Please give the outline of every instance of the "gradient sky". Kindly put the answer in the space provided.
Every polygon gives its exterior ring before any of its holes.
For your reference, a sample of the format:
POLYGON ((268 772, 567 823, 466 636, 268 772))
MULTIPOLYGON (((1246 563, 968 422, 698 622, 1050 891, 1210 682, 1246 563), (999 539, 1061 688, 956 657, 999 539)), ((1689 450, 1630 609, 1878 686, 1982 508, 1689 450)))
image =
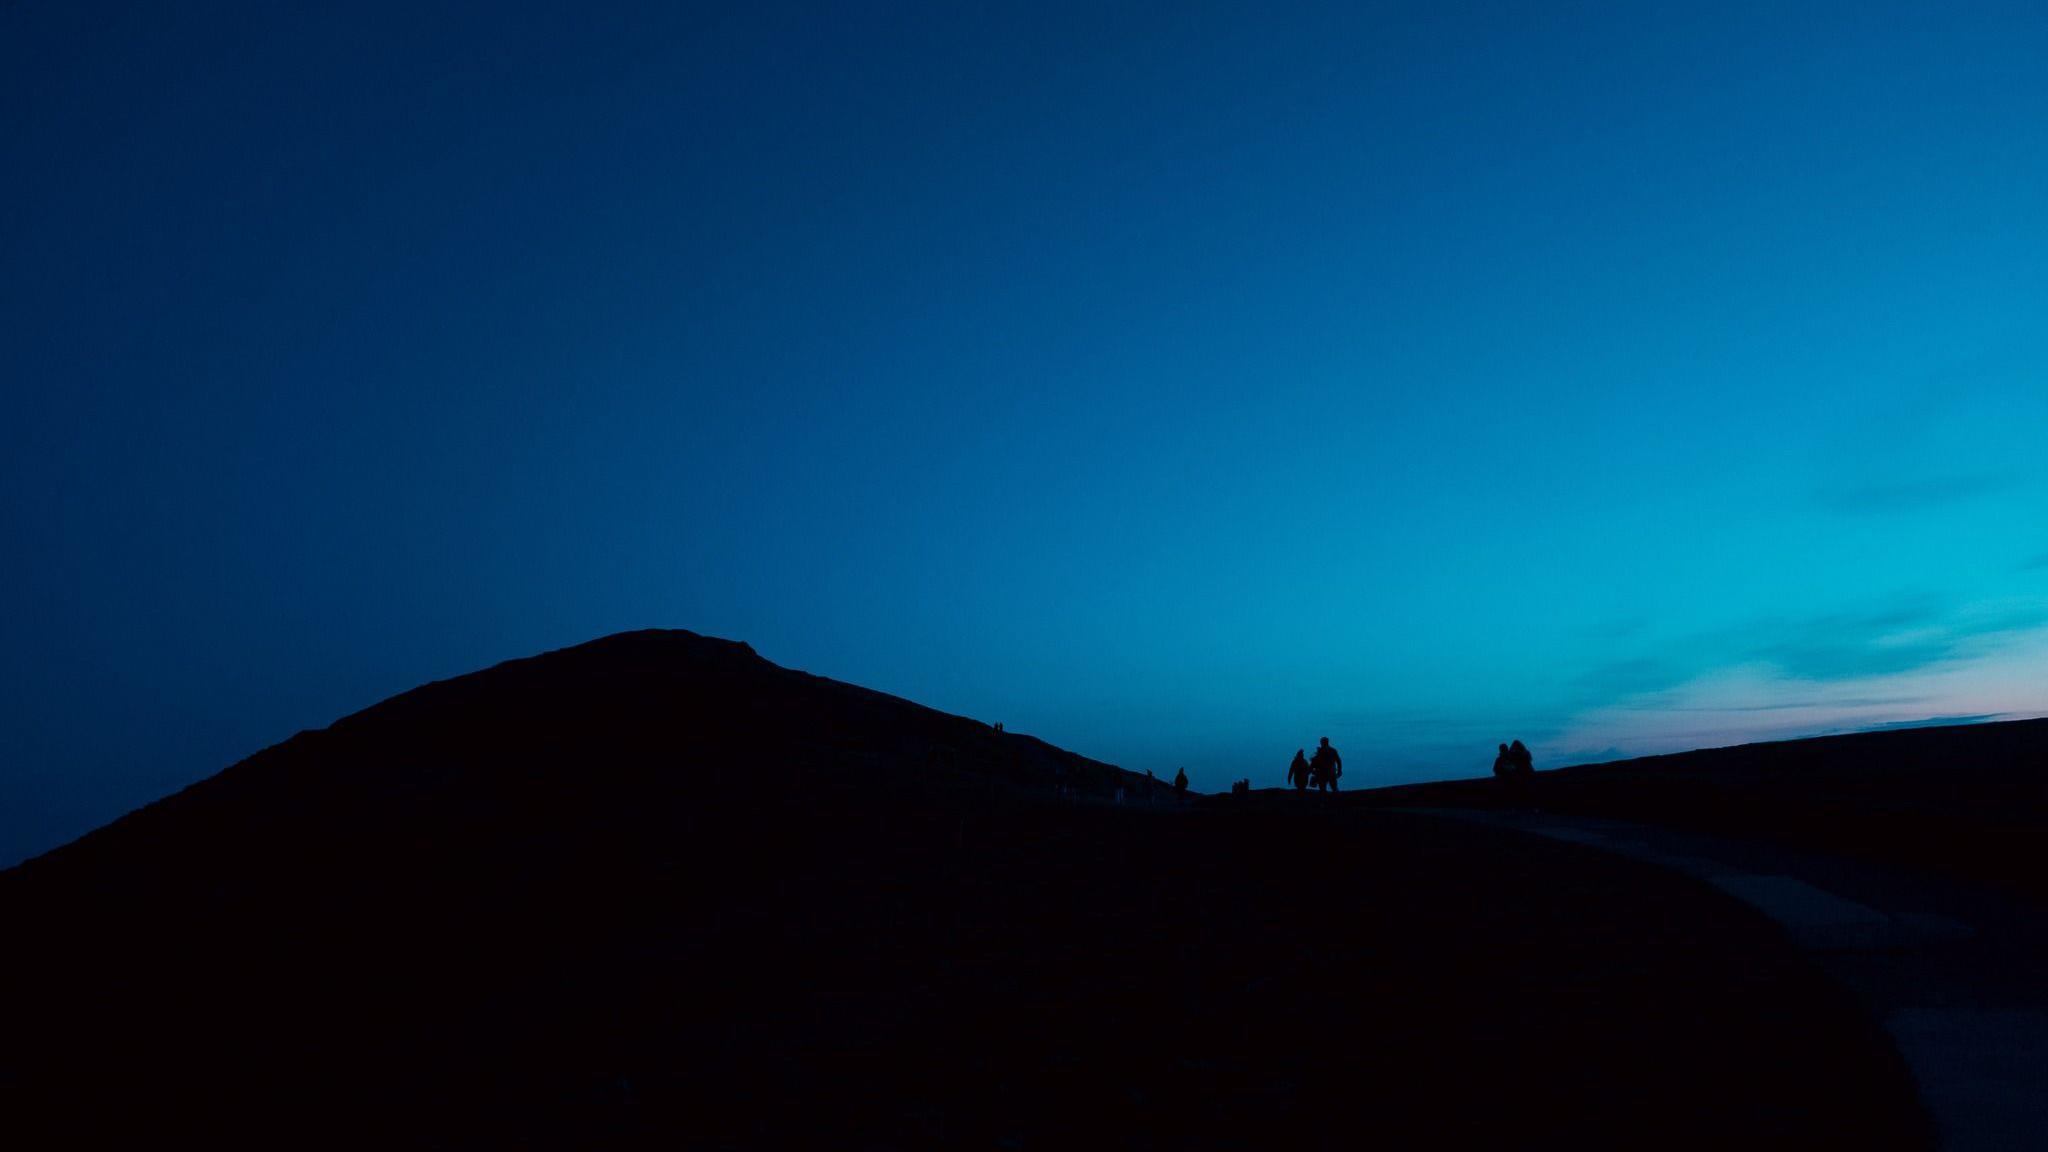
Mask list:
POLYGON ((631 5, 276 4, 0 2, 0 356, 0 862, 48 847, 284 737, 421 682, 621 629, 667 625, 747 640, 776 662, 884 689, 1204 788, 1278 780, 1293 749, 1326 734, 1347 754, 1347 784, 1484 772, 1495 742, 1520 735, 1544 763, 1952 716, 2039 714, 2048 698, 2048 9, 2038 4, 1189 6, 631 5))

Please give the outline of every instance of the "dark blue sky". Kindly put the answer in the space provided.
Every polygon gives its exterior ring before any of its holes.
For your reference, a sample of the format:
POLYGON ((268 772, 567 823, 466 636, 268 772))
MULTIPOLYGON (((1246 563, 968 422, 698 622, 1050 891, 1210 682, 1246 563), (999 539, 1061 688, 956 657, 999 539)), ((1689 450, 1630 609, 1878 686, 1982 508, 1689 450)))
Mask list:
POLYGON ((0 859, 49 846, 285 736, 429 679, 623 628, 672 625, 749 640, 770 659, 983 717, 1134 768, 1276 779, 1293 748, 1330 734, 1359 782, 1483 771, 1494 742, 1520 734, 1547 761, 1883 723, 2048 710, 2048 82, 2048 10, 2038 5, 1353 5, 1217 8, 602 5, 240 4, 0 3, 0 509, 11 558, 0 570, 0 859))

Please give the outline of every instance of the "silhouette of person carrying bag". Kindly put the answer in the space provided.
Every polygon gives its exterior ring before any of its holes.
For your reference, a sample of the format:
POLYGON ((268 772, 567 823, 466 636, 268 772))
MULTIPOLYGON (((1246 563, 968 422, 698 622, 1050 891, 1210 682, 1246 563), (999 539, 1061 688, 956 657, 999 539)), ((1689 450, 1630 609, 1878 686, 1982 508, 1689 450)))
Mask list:
POLYGON ((1320 791, 1334 792, 1338 790, 1337 782, 1342 773, 1341 757, 1330 744, 1328 737, 1321 737, 1318 749, 1310 763, 1311 786, 1320 791))

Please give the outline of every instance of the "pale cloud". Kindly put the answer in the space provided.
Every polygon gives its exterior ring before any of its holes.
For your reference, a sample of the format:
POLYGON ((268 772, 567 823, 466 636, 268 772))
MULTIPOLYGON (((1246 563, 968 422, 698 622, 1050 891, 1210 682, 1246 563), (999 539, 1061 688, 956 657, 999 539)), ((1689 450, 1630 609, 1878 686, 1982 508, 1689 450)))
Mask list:
POLYGON ((1554 749, 1613 748, 1640 755, 1910 723, 1937 716, 2026 717, 2048 714, 2048 625, 1979 635, 1938 661, 1869 674, 1827 678, 1799 674, 1778 663, 1760 661, 1715 669, 1667 689, 1641 693, 1581 713, 1547 744, 1554 749))
POLYGON ((2048 600, 2032 597, 1986 600, 1958 606, 1921 593, 1857 610, 1805 616, 1762 616, 1706 631, 1671 637, 1655 649, 1589 668, 1572 681, 1585 707, 1604 706, 1620 700, 1654 700, 1666 691, 1716 677, 1735 677, 1742 669, 1765 669, 1774 681, 1789 684, 1879 683, 1977 656, 2048 625, 2048 600))

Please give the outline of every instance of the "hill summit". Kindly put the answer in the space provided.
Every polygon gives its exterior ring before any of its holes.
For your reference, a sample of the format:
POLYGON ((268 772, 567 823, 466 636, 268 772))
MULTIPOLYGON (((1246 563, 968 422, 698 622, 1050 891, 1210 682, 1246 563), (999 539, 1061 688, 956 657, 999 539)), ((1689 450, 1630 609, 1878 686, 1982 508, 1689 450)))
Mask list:
POLYGON ((1051 798, 1164 802, 1171 792, 1161 783, 1017 734, 860 687, 779 667, 742 643, 679 630, 641 630, 614 635, 416 688, 316 730, 304 732, 20 868, 0 886, 34 876, 43 884, 96 876, 108 883, 171 884, 191 870, 261 868, 359 860, 369 853, 403 851, 440 839, 562 834, 565 820, 644 821, 665 805, 677 811, 734 805, 808 806, 1002 803, 1051 798))

